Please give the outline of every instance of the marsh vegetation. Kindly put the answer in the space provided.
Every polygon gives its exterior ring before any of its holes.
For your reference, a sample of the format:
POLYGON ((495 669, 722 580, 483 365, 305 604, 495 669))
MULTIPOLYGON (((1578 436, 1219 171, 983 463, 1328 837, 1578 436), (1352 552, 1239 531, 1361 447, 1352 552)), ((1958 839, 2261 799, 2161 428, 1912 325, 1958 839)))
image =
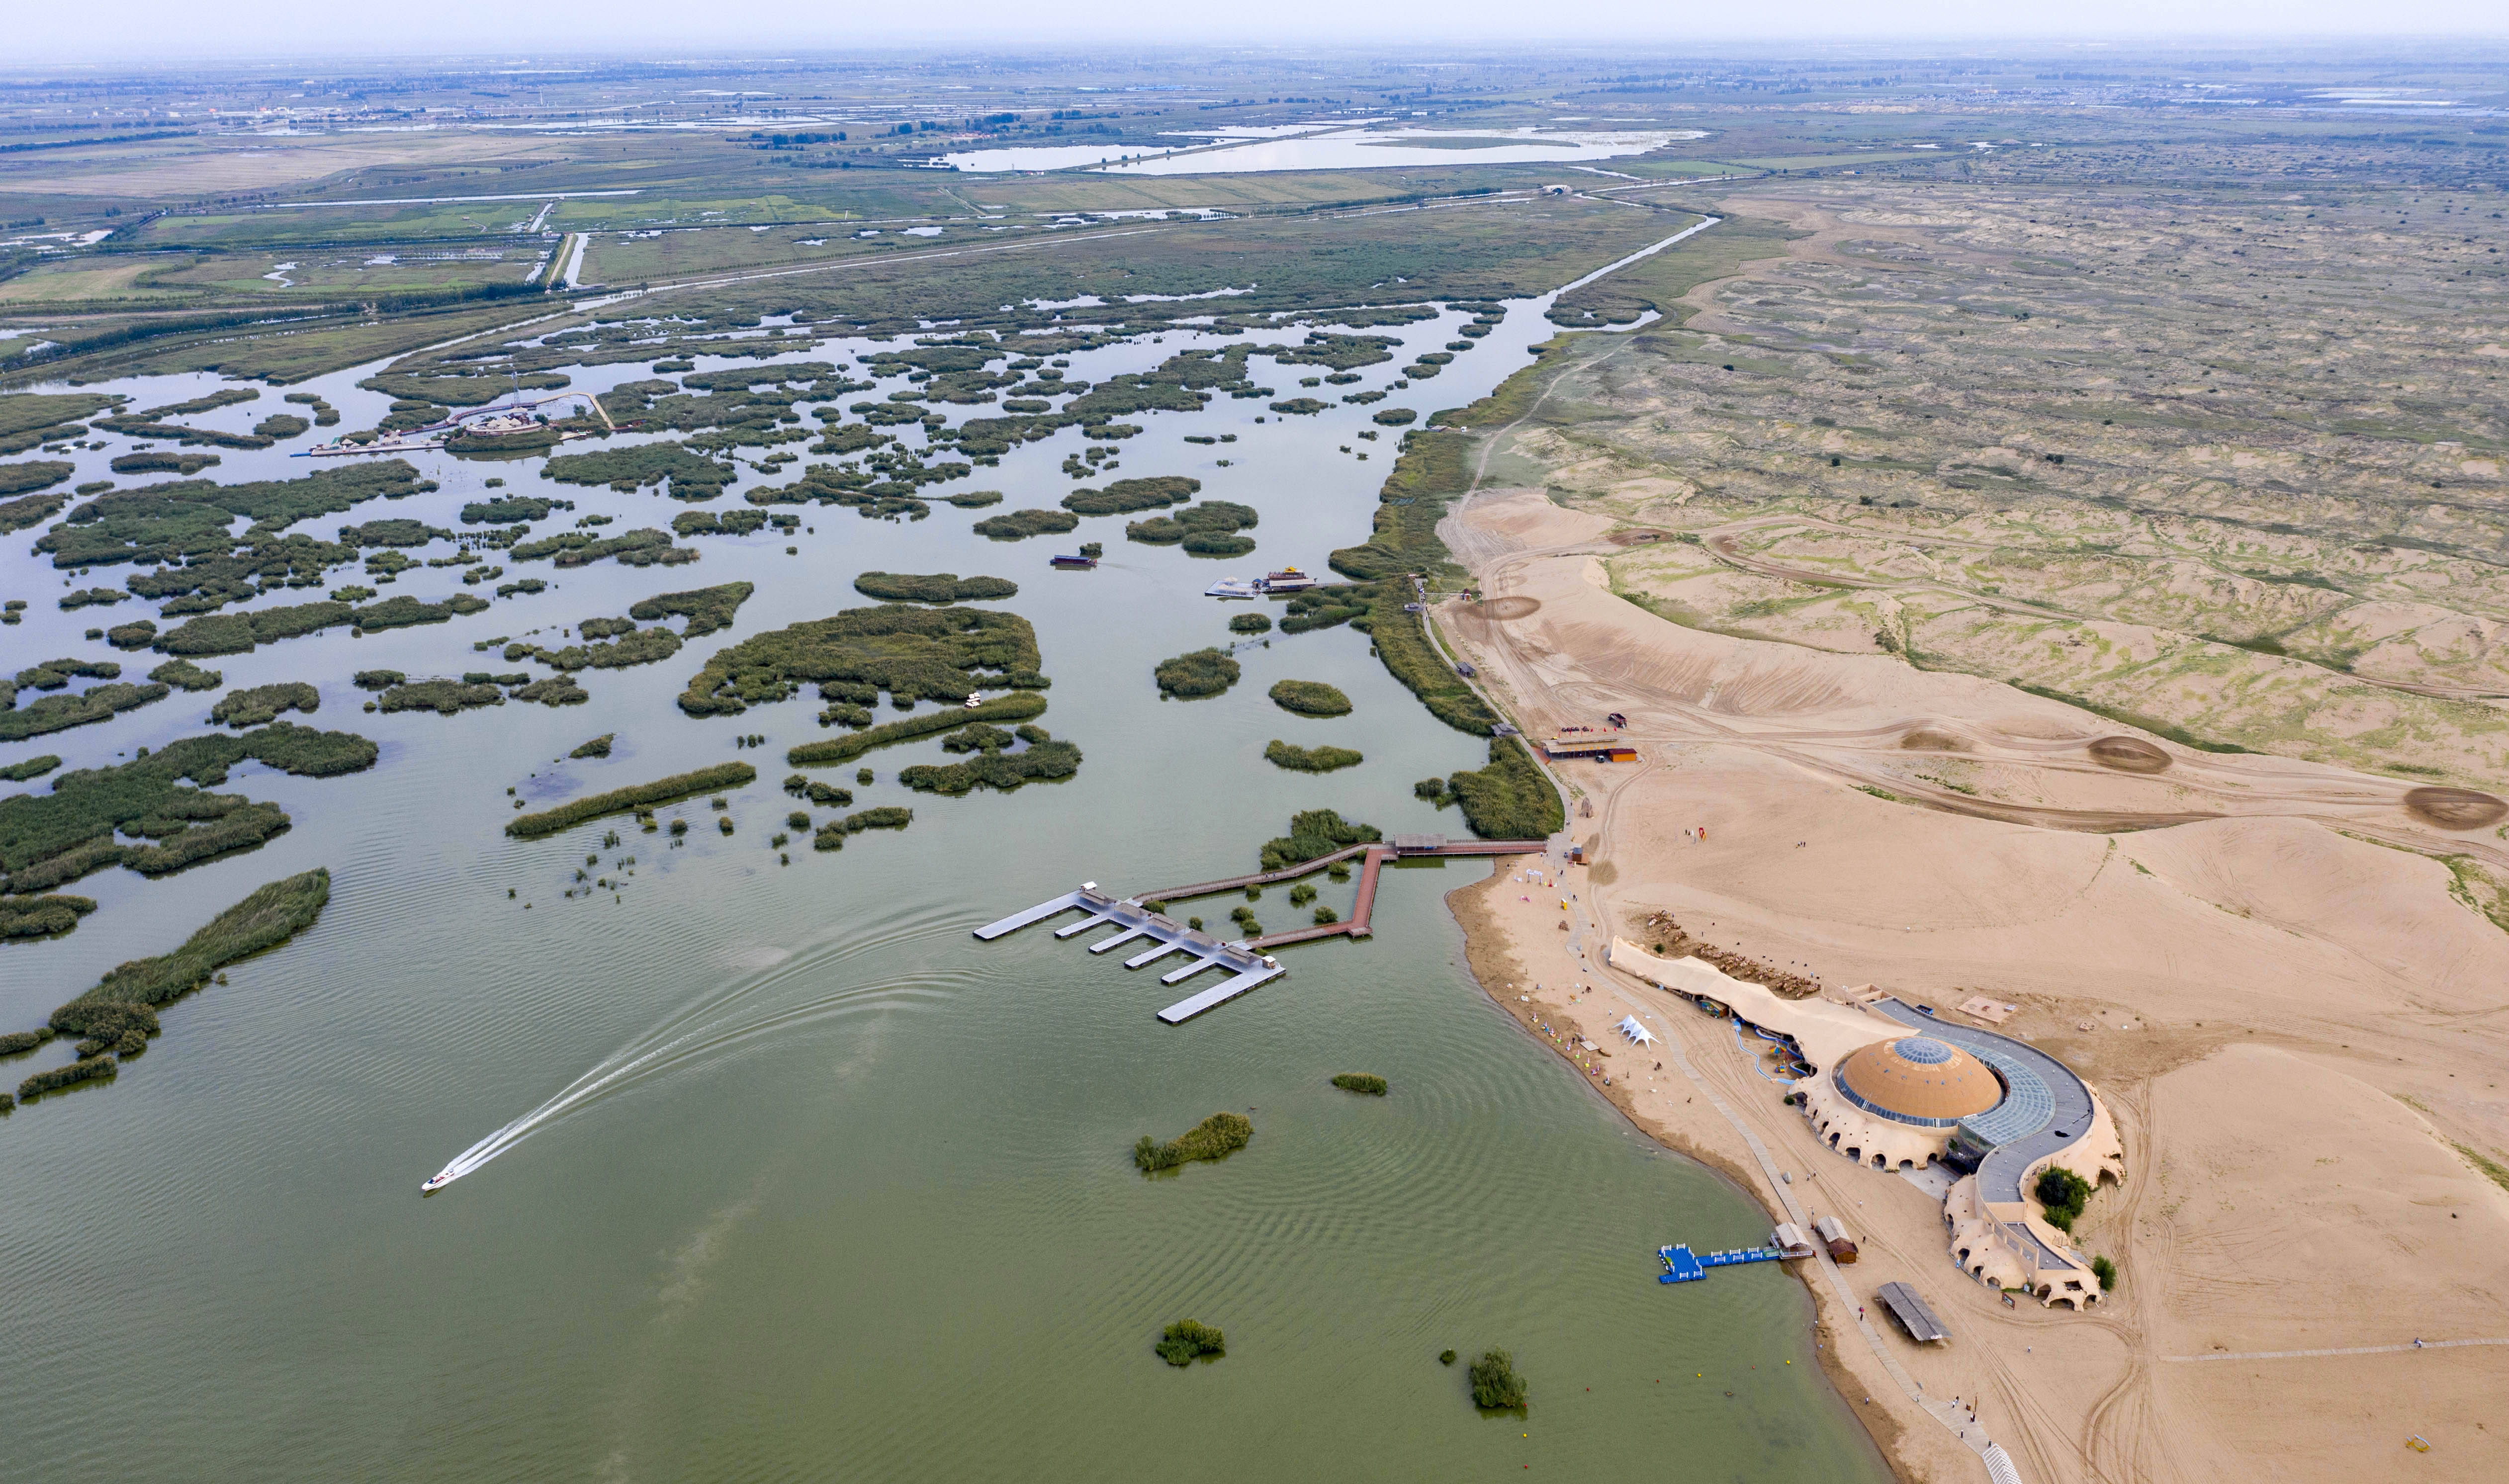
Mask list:
POLYGON ((1254 1132, 1252 1122, 1238 1112, 1222 1111, 1215 1113, 1181 1135, 1163 1144, 1149 1135, 1142 1135, 1132 1152, 1136 1165, 1145 1174, 1176 1169, 1189 1162, 1218 1161, 1250 1144, 1254 1132))

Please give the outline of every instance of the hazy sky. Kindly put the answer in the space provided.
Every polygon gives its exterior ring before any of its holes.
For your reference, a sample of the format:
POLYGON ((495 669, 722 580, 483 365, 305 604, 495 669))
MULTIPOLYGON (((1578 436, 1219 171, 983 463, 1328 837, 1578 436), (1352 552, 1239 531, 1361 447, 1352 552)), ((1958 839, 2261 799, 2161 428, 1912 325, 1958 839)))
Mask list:
POLYGON ((126 0, 101 13, 81 6, 12 0, 0 66, 73 57, 104 64, 177 65, 187 56, 405 52, 435 56, 508 53, 749 50, 819 51, 870 44, 936 43, 987 48, 1034 41, 1123 41, 1149 46, 1220 42, 1285 45, 1403 40, 1442 46, 1519 37, 1575 46, 1629 41, 1661 46, 1717 40, 1931 42, 2035 38, 2129 40, 2234 36, 2269 42, 2343 35, 2509 37, 2509 8, 2499 0, 2387 0, 2376 5, 2320 0, 2122 0, 2029 5, 2003 0, 1768 0, 1755 4, 1666 4, 1659 0, 1591 0, 1571 8, 1482 0, 1272 0, 1254 6, 1112 4, 1105 0, 956 0, 945 5, 761 3, 757 0, 608 0, 592 5, 534 6, 504 0, 426 0, 426 4, 316 6, 289 0, 126 0))

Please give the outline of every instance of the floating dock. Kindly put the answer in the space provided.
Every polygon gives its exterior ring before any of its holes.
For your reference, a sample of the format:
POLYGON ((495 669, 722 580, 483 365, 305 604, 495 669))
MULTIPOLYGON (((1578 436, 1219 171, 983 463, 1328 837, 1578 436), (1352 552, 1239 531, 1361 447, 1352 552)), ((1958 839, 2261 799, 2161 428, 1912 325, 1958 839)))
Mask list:
POLYGON ((1186 952, 1190 961, 1161 976, 1161 983, 1174 985, 1215 967, 1230 970, 1228 978, 1159 1012, 1160 1020, 1175 1025, 1287 972, 1278 963, 1242 943, 1223 942, 1146 909, 1138 899, 1114 899, 1090 884, 976 930, 974 937, 987 942, 1077 909, 1090 915, 1056 929, 1058 939, 1069 938, 1103 925, 1116 930, 1089 947, 1098 954, 1140 939, 1149 939, 1152 946, 1125 960, 1127 969, 1142 968, 1172 953, 1186 952))
POLYGON ((1703 1280, 1710 1268, 1780 1261, 1787 1255, 1777 1246, 1722 1250, 1696 1255, 1687 1244, 1675 1244, 1659 1248, 1658 1256, 1667 1271, 1657 1280, 1661 1283, 1668 1284, 1703 1280))
POLYGON ((1398 835, 1392 840, 1358 844, 1283 870, 1203 882, 1118 899, 1092 883, 974 930, 976 939, 989 942, 1076 909, 1090 915, 1056 929, 1058 939, 1073 937, 1099 925, 1115 930, 1089 946, 1094 954, 1146 939, 1150 946, 1123 961, 1127 969, 1139 969, 1172 953, 1187 953, 1191 961, 1161 976, 1163 983, 1174 985, 1215 967, 1228 970, 1228 978, 1159 1012, 1159 1020, 1179 1024, 1287 972, 1265 949, 1329 937, 1368 938, 1380 873, 1387 861, 1415 856, 1486 856, 1545 853, 1548 840, 1474 840, 1450 842, 1442 835, 1398 835), (1149 906, 1311 875, 1354 855, 1366 857, 1352 918, 1245 941, 1224 941, 1175 920, 1149 906))

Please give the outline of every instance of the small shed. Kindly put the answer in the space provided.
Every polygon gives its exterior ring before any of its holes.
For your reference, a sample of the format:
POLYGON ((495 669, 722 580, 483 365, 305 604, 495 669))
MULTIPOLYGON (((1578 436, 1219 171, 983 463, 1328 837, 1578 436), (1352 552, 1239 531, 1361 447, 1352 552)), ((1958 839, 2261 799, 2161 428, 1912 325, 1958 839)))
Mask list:
POLYGON ((1788 1260, 1814 1257, 1816 1249, 1800 1226, 1790 1222, 1777 1224, 1773 1232, 1772 1243, 1788 1260))
POLYGON ((1894 1281, 1881 1285, 1876 1296, 1891 1313, 1911 1338, 1921 1344, 1947 1343, 1952 1335, 1923 1298, 1907 1283, 1894 1281))

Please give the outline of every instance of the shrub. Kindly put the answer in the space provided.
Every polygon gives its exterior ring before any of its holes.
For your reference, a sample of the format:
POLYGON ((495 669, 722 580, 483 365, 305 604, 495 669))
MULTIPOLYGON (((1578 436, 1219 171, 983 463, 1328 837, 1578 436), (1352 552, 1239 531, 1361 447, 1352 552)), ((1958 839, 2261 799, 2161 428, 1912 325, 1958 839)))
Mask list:
POLYGON ((1470 1366, 1469 1375, 1476 1405, 1485 1410, 1521 1409, 1526 1405, 1526 1389, 1522 1378, 1515 1371, 1510 1352, 1494 1349, 1485 1353, 1470 1366))
POLYGON ((1233 615, 1228 624, 1232 632, 1248 634, 1259 634, 1269 632, 1273 626, 1270 616, 1257 612, 1248 612, 1233 615))
POLYGON ((1448 792, 1446 780, 1438 776, 1421 780, 1414 785, 1414 798, 1442 803, 1446 800, 1448 792))
POLYGON ((1320 904, 1314 910, 1311 918, 1316 926, 1331 925, 1339 921, 1338 914, 1333 908, 1320 904))
POLYGON ((497 686, 439 678, 395 686, 384 691, 379 698, 382 712, 431 710, 449 717, 465 709, 503 705, 506 697, 497 686))
POLYGON ((1372 415, 1372 420, 1377 424, 1390 427, 1408 425, 1416 420, 1417 414, 1413 409, 1395 408, 1380 411, 1372 415))
POLYGON ((1439 1360, 1442 1365, 1451 1366, 1457 1357, 1457 1353, 1450 1348, 1441 1351, 1439 1360))
POLYGON ((2057 1166, 2049 1166, 2041 1171, 2033 1185, 2033 1193, 2044 1207, 2045 1218, 2053 1225, 2069 1232, 2081 1214, 2091 1191, 2089 1184, 2073 1171, 2057 1166))
POLYGON ((2107 1255, 2093 1257, 2092 1270, 2104 1292, 2113 1290, 2116 1282, 2117 1271, 2113 1261, 2107 1255))
POLYGON ((1208 501, 1164 516, 1127 524, 1126 535, 1129 540, 1154 544, 1181 544, 1189 554, 1219 557, 1243 555, 1256 548, 1254 539, 1233 534, 1256 526, 1259 516, 1252 507, 1229 501, 1208 501))
POLYGON ((756 769, 747 763, 730 762, 565 802, 547 810, 521 814, 506 823, 506 833, 519 838, 540 838, 603 815, 655 805, 722 788, 745 786, 756 779, 756 769))
MULTIPOLYGON (((1333 1086, 1353 1093, 1380 1096, 1386 1095, 1388 1089, 1386 1079, 1379 1075, 1357 1073, 1336 1074, 1330 1079, 1333 1086)), ((1453 1352, 1445 1352, 1445 1356, 1451 1358, 1453 1352)))
POLYGON ((1217 1358, 1225 1355, 1224 1334, 1221 1330, 1186 1317, 1167 1326, 1155 1348, 1156 1353, 1171 1365, 1183 1367, 1202 1357, 1217 1358))
POLYGON ((1148 1135, 1142 1135, 1133 1151, 1137 1165, 1145 1174, 1176 1168, 1191 1161, 1219 1161, 1250 1143, 1254 1131, 1250 1120, 1235 1112, 1221 1111, 1214 1114, 1178 1138, 1161 1145, 1148 1135))
POLYGON ((1161 661, 1154 673, 1158 687, 1163 693, 1191 698, 1220 694, 1235 684, 1243 672, 1237 660, 1218 649, 1209 648, 1161 661))
POLYGON ((1350 714, 1352 706, 1345 693, 1328 684, 1285 679, 1275 684, 1268 692, 1270 699, 1278 706, 1297 714, 1316 717, 1335 717, 1350 714))

